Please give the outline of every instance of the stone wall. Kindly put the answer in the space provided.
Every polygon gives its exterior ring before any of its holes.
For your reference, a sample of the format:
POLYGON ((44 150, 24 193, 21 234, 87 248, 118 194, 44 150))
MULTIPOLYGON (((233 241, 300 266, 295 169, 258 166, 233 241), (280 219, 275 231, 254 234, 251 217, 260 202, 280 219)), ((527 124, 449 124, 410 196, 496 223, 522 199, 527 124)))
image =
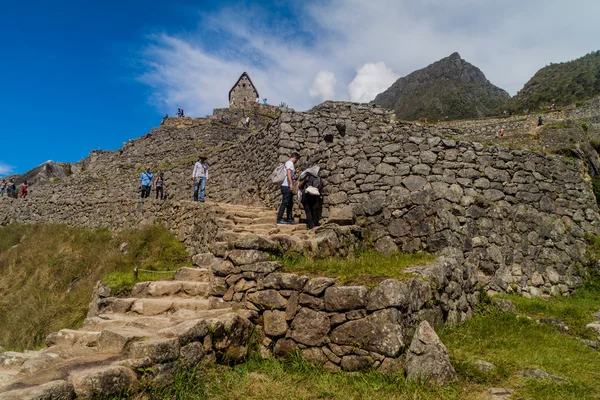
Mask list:
POLYGON ((246 117, 250 117, 250 128, 256 129, 260 129, 264 128, 276 118, 279 116, 280 112, 279 108, 275 106, 262 104, 263 103, 254 103, 245 108, 221 108, 213 110, 213 118, 217 121, 221 121, 223 117, 226 117, 231 125, 239 127, 242 127, 245 121, 246 117))
POLYGON ((327 102, 305 113, 284 113, 265 133, 229 150, 224 159, 241 160, 234 166, 216 164, 229 176, 228 187, 221 186, 216 199, 243 198, 246 192, 258 196, 264 203, 275 206, 280 199, 276 189, 263 182, 267 173, 293 151, 298 151, 304 156, 297 167, 298 171, 314 164, 320 165, 325 183, 325 217, 334 209, 350 205, 377 248, 386 251, 397 249, 408 252, 423 250, 441 254, 450 254, 477 268, 485 276, 491 289, 497 291, 514 291, 526 295, 561 294, 580 284, 585 276, 587 263, 585 235, 599 233, 600 217, 584 163, 525 150, 513 151, 500 147, 485 147, 479 144, 445 139, 452 131, 442 127, 396 122, 390 112, 365 105, 327 102), (255 158, 245 159, 242 154, 249 154, 252 148, 264 149, 255 158))
POLYGON ((103 200, 73 201, 68 199, 58 200, 26 199, 9 199, 5 197, 0 199, 0 226, 12 223, 53 223, 95 229, 110 229, 116 231, 142 228, 157 224, 162 224, 176 234, 179 240, 185 244, 186 248, 192 255, 200 252, 207 251, 209 244, 213 242, 218 231, 217 219, 224 215, 217 207, 210 205, 199 206, 191 202, 142 202, 134 200, 107 201, 103 200))
POLYGON ((462 265, 452 258, 440 258, 431 265, 407 269, 417 277, 404 280, 386 279, 370 290, 364 285, 347 286, 335 284, 335 279, 323 277, 310 278, 293 274, 276 272, 282 266, 276 262, 266 261, 266 254, 258 251, 234 250, 224 254, 225 260, 209 254, 199 254, 193 259, 197 266, 212 269, 214 276, 212 282, 214 295, 223 296, 224 301, 239 304, 251 312, 251 320, 258 325, 260 355, 268 356, 272 351, 276 356, 285 356, 299 350, 308 361, 323 365, 330 371, 347 370, 358 370, 370 365, 388 372, 402 368, 402 357, 420 321, 427 321, 436 328, 440 328, 446 323, 453 324, 470 319, 479 301, 476 272, 473 266, 462 265))
POLYGON ((75 206, 88 200, 133 199, 140 170, 146 160, 164 166, 167 189, 170 199, 191 198, 191 169, 199 151, 208 151, 211 170, 207 188, 209 199, 227 203, 258 204, 276 208, 280 199, 279 189, 268 182, 268 174, 296 150, 303 156, 297 166, 298 172, 314 164, 321 166, 325 185, 324 217, 345 208, 355 215, 376 248, 383 251, 401 250, 408 252, 422 250, 449 255, 476 268, 487 279, 489 288, 495 291, 512 291, 526 295, 565 293, 581 283, 587 272, 585 234, 599 234, 600 215, 583 162, 525 150, 513 151, 500 147, 485 147, 481 144, 450 139, 455 130, 439 126, 397 122, 392 111, 354 103, 326 102, 306 112, 285 112, 264 130, 253 133, 205 120, 192 127, 162 127, 135 141, 129 142, 120 151, 94 153, 81 163, 83 171, 58 184, 32 188, 32 198, 6 210, 0 201, 0 212, 8 220, 37 220, 36 215, 50 215, 56 208, 47 201, 71 200, 75 206))

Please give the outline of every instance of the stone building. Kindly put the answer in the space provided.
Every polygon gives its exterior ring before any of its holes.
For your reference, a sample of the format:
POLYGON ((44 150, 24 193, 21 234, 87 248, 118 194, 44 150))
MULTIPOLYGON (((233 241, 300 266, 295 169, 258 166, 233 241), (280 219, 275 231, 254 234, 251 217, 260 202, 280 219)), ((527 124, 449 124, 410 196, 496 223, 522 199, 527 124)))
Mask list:
POLYGON ((229 102, 230 108, 250 108, 256 101, 259 97, 258 91, 252 82, 247 72, 243 72, 239 79, 233 86, 229 93, 229 102))

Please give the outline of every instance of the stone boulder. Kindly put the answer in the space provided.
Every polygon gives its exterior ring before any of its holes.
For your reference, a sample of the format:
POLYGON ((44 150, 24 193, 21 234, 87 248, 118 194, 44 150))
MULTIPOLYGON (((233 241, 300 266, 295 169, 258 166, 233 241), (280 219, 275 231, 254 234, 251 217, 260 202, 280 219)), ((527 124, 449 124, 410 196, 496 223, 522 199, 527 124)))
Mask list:
POLYGON ((457 377, 456 372, 450 362, 448 351, 433 329, 427 321, 423 321, 419 325, 414 335, 406 357, 406 363, 405 368, 408 380, 430 380, 440 385, 446 385, 457 377))
POLYGON ((0 400, 72 400, 76 397, 74 389, 72 385, 65 381, 58 380, 56 381, 52 381, 41 385, 28 388, 13 390, 2 393, 0 393, 0 400))
POLYGON ((355 222, 355 214, 353 208, 350 206, 346 206, 344 207, 336 207, 332 209, 328 218, 328 222, 337 224, 341 226, 349 225, 353 225, 355 222))
POLYGON ((310 346, 320 346, 328 343, 329 341, 328 335, 330 328, 330 322, 329 318, 325 312, 315 311, 306 308, 302 308, 297 314, 292 322, 291 326, 290 337, 297 342, 310 346))

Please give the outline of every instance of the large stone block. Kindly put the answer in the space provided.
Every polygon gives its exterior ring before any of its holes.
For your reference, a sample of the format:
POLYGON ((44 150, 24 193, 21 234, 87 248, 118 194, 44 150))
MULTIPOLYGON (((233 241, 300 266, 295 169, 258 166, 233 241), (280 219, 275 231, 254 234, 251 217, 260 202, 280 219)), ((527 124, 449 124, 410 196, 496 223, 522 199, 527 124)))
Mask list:
POLYGON ((362 308, 366 305, 367 290, 365 286, 342 286, 340 287, 330 287, 326 289, 324 298, 325 302, 325 306, 328 311, 337 311, 350 310, 362 308))
POLYGON ((450 362, 449 355, 446 348, 427 321, 420 322, 420 324, 412 340, 406 359, 406 370, 407 378, 413 380, 430 380, 440 385, 446 385, 457 377, 456 372, 450 362))
POLYGON ((296 315, 291 325, 290 337, 299 343, 311 346, 320 346, 329 342, 328 334, 330 330, 330 322, 326 313, 303 308, 296 315))

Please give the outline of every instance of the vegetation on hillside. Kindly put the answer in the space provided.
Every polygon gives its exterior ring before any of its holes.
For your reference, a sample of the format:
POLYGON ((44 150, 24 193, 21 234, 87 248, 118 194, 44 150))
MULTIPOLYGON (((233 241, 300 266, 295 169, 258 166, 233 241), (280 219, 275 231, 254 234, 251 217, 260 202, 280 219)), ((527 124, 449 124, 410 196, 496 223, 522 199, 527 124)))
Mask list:
POLYGON ((600 94, 600 51, 596 51, 573 61, 551 64, 539 70, 524 86, 513 99, 513 103, 521 108, 526 106, 532 110, 548 108, 554 102, 557 106, 575 104, 600 94))
MULTIPOLYGON (((133 283, 133 268, 137 267, 152 270, 174 270, 187 263, 189 258, 182 244, 166 229, 156 226, 140 231, 130 231, 115 235, 103 230, 93 231, 68 227, 61 225, 8 225, 0 228, 0 345, 9 349, 20 350, 40 347, 49 333, 65 328, 77 328, 85 318, 93 289, 97 281, 109 274, 120 276, 133 283), (128 243, 127 255, 120 252, 120 245, 124 242, 128 243)), ((152 278, 144 275, 143 279, 152 278)))

